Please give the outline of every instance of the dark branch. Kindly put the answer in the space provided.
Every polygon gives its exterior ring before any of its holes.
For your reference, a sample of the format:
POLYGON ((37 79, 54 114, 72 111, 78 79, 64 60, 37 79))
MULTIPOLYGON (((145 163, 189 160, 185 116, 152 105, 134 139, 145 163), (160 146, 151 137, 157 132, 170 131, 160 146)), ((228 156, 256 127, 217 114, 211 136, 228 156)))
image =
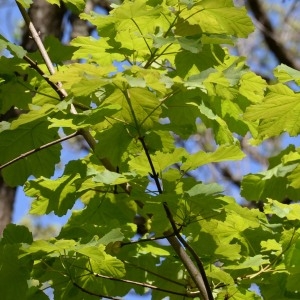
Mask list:
MULTIPOLYGON (((191 276, 198 288, 201 294, 205 300, 214 300, 210 286, 204 269, 203 265, 198 256, 193 249, 182 237, 179 232, 175 223, 172 215, 166 202, 163 203, 167 217, 169 220, 173 230, 176 235, 168 238, 169 241, 178 255, 179 255, 181 259, 191 276), (179 240, 182 245, 187 248, 195 260, 197 264, 199 271, 197 269, 178 241, 179 240)), ((167 231, 166 234, 170 234, 167 231)))
MULTIPOLYGON (((163 203, 168 218, 170 222, 173 229, 173 233, 169 231, 164 232, 164 234, 171 245, 185 266, 191 277, 195 283, 204 299, 205 300, 213 300, 213 296, 208 282, 204 268, 198 256, 193 249, 181 236, 176 226, 171 213, 168 207, 166 202, 163 203), (196 267, 193 262, 187 254, 182 245, 186 247, 194 258, 199 269, 199 271, 196 267)), ((160 195, 163 193, 159 180, 158 175, 153 164, 152 160, 145 142, 143 137, 140 136, 139 139, 142 145, 150 165, 152 174, 150 174, 154 180, 160 195)))
POLYGON ((61 100, 65 98, 68 95, 62 91, 61 90, 58 85, 50 81, 49 79, 44 72, 38 65, 36 62, 35 62, 29 57, 25 55, 23 58, 25 61, 29 63, 31 67, 37 71, 44 79, 53 89, 58 95, 61 100))
POLYGON ((290 54, 288 50, 284 46, 276 37, 276 33, 266 13, 263 9, 261 5, 259 0, 248 0, 247 3, 253 14, 255 18, 261 26, 261 31, 264 37, 266 43, 271 52, 273 53, 279 62, 295 69, 300 70, 300 64, 296 63, 294 59, 290 54))
POLYGON ((158 174, 155 169, 151 158, 147 147, 145 142, 144 137, 139 137, 139 139, 143 147, 145 153, 147 157, 148 161, 149 162, 152 173, 150 175, 154 180, 158 190, 159 194, 162 194, 162 190, 161 185, 159 181, 158 174))

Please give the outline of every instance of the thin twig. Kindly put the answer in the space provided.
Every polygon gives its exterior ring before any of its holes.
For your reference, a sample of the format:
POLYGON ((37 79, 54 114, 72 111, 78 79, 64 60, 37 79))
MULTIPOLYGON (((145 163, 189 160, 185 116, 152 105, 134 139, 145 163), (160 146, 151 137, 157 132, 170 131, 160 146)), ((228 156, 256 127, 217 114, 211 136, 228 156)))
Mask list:
MULTIPOLYGON (((36 43, 41 54, 50 73, 52 76, 55 72, 53 65, 49 56, 38 34, 25 9, 16 1, 19 9, 26 23, 33 38, 36 43)), ((88 144, 93 151, 95 150, 96 142, 94 138, 88 130, 84 129, 80 129, 77 133, 81 134, 88 144)), ((110 162, 107 158, 102 158, 96 155, 99 160, 107 170, 114 172, 115 168, 110 162)), ((60 89, 61 93, 66 97, 68 96, 67 92, 60 86, 62 86, 60 82, 56 83, 60 89)), ((121 184, 120 186, 129 194, 130 192, 130 186, 127 184, 121 184)), ((77 113, 75 106, 71 103, 71 112, 76 115, 77 113)))
POLYGON ((83 292, 96 297, 99 298, 99 297, 104 298, 115 300, 119 300, 123 298, 118 297, 114 297, 106 295, 104 295, 97 293, 92 292, 82 287, 78 284, 76 282, 72 281, 72 284, 83 292))
POLYGON ((165 280, 169 282, 182 287, 186 287, 186 284, 182 283, 179 282, 172 279, 168 277, 163 276, 160 274, 158 274, 148 269, 142 267, 138 265, 136 265, 127 261, 124 261, 124 263, 128 265, 141 270, 147 272, 145 273, 151 274, 163 280, 165 280))
POLYGON ((105 279, 115 281, 121 282, 138 286, 140 286, 154 290, 155 290, 168 293, 168 294, 172 294, 182 296, 186 296, 186 297, 190 294, 186 293, 182 293, 158 287, 147 283, 139 282, 134 281, 126 279, 122 279, 108 276, 96 273, 93 273, 94 276, 105 279))
POLYGON ((49 80, 48 76, 46 76, 43 70, 39 67, 37 63, 32 60, 31 58, 26 55, 23 58, 25 61, 29 63, 31 67, 35 69, 45 80, 53 89, 59 96, 61 98, 59 99, 63 99, 68 95, 60 89, 59 85, 49 80))
MULTIPOLYGON (((160 237, 156 237, 141 239, 135 241, 125 242, 121 242, 121 247, 129 245, 131 245, 143 242, 148 242, 155 241, 163 239, 165 239, 170 236, 162 236, 160 237)), ((174 233, 173 232, 172 234, 169 235, 171 236, 174 236, 174 233)))
MULTIPOLYGON (((154 290, 164 292, 168 294, 172 294, 187 297, 195 297, 197 294, 197 292, 193 292, 187 291, 186 293, 178 292, 158 287, 148 283, 135 281, 126 279, 117 278, 110 276, 105 275, 94 272, 87 268, 83 268, 75 265, 73 266, 86 271, 89 272, 85 274, 80 276, 80 277, 92 275, 96 277, 108 280, 120 282, 133 285, 140 286, 154 290)), ((96 294, 92 292, 91 295, 96 295, 96 294)), ((71 279, 74 284, 74 281, 71 277, 71 279)), ((179 284, 176 281, 175 284, 179 284)), ((63 268, 67 269, 65 266, 63 268)))
POLYGON ((39 147, 24 153, 6 163, 2 165, 0 165, 0 170, 5 168, 14 163, 30 155, 57 144, 72 138, 80 134, 79 133, 78 131, 77 131, 73 133, 64 137, 60 138, 56 140, 43 145, 39 147))
POLYGON ((162 190, 161 185, 159 181, 158 174, 156 171, 151 158, 147 147, 145 142, 144 137, 139 137, 139 139, 143 147, 144 151, 146 155, 152 172, 153 173, 149 175, 154 179, 154 180, 158 190, 159 194, 162 194, 162 190))
MULTIPOLYGON (((26 55, 23 58, 24 60, 30 64, 31 68, 32 68, 38 72, 43 78, 52 88, 57 94, 58 94, 59 98, 58 100, 62 100, 66 98, 68 96, 67 92, 63 89, 61 89, 61 84, 52 82, 42 69, 41 69, 37 63, 38 62, 34 62, 31 58, 26 55)), ((89 107, 81 103, 76 102, 72 102, 75 107, 84 111, 90 109, 89 107)))
POLYGON ((34 25, 30 19, 29 15, 28 14, 21 4, 17 1, 16 2, 16 3, 29 30, 32 38, 35 42, 38 48, 47 67, 51 75, 53 75, 55 72, 53 65, 45 48, 37 31, 34 26, 34 25))

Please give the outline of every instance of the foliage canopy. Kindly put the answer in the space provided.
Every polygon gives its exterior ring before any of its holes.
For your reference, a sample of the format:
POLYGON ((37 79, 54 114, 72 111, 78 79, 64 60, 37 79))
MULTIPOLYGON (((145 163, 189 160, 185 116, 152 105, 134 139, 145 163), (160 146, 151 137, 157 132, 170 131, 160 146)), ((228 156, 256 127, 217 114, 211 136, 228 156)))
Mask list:
MULTIPOLYGON (((194 278, 188 271, 173 244, 159 243, 160 238, 182 238, 202 261, 214 299, 299 299, 300 254, 299 205, 282 204, 285 197, 297 202, 300 194, 300 151, 291 145, 275 157, 270 158, 268 171, 245 175, 240 194, 248 200, 264 202, 264 210, 243 208, 216 183, 202 183, 188 176, 189 172, 210 163, 240 160, 246 156, 241 147, 240 138, 251 132, 253 145, 286 132, 292 136, 299 135, 299 95, 287 85, 292 79, 298 83, 299 73, 281 64, 273 73, 277 80, 270 84, 248 69, 243 57, 232 56, 224 45, 234 44, 237 38, 244 38, 254 30, 245 8, 236 8, 230 0, 159 0, 126 1, 114 8, 108 16, 82 13, 80 17, 94 25, 100 38, 76 37, 69 46, 59 44, 54 38, 49 37, 47 53, 56 67, 56 73, 49 75, 46 64, 39 53, 30 53, 0 37, 0 49, 10 51, 11 57, 0 57, 0 113, 4 114, 12 105, 24 111, 16 120, 0 122, 0 162, 4 179, 11 186, 23 185, 27 195, 33 198, 31 214, 43 215, 52 212, 59 216, 65 215, 78 198, 85 204, 83 209, 75 211, 57 237, 46 240, 34 240, 27 227, 12 224, 7 226, 0 244, 0 287, 2 299, 49 299, 45 292, 49 286, 53 289, 55 299, 93 299, 97 296, 114 299, 124 296, 133 288, 140 294, 151 288, 153 300, 168 296, 172 299, 201 298, 194 278), (63 175, 57 179, 51 178, 60 157, 62 135, 67 139, 81 134, 91 149, 89 154, 64 166, 63 175), (213 131, 216 147, 212 152, 201 150, 192 154, 176 144, 176 138, 187 139, 198 132, 199 122, 213 131), (146 233, 135 241, 137 215, 144 218, 146 233), (252 284, 258 284, 260 295, 249 289, 252 284)), ((84 1, 64 1, 75 11, 83 11, 84 1)), ((27 8, 31 1, 19 1, 19 5, 27 8)))

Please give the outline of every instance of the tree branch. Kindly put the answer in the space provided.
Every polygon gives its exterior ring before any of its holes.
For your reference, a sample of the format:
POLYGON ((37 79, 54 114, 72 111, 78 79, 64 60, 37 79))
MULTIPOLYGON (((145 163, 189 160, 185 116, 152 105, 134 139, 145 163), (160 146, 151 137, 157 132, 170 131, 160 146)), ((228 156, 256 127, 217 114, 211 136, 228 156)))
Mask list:
POLYGON ((0 170, 5 168, 14 163, 30 155, 57 144, 72 138, 80 134, 79 133, 78 131, 64 137, 48 143, 43 145, 39 147, 24 153, 6 163, 2 165, 0 165, 0 170))
POLYGON ((248 0, 247 3, 251 10, 255 18, 259 23, 261 28, 260 28, 263 35, 266 43, 271 52, 273 53, 279 62, 298 70, 300 70, 300 66, 299 63, 296 63, 293 57, 280 41, 276 37, 276 33, 266 13, 263 9, 259 1, 260 0, 248 0))
POLYGON ((153 178, 157 187, 159 194, 162 194, 162 188, 160 183, 159 180, 158 174, 155 169, 151 158, 147 147, 145 142, 144 137, 140 137, 137 139, 139 139, 143 147, 144 151, 146 155, 152 172, 152 174, 150 174, 151 178, 153 178))
MULTIPOLYGON (((168 293, 169 294, 177 295, 182 296, 189 297, 190 293, 184 293, 173 291, 155 286, 147 283, 139 282, 134 281, 126 279, 122 279, 108 276, 96 273, 93 273, 94 276, 101 278, 110 280, 115 281, 121 282, 138 286, 140 286, 154 290, 155 290, 168 293)), ((192 293, 192 297, 195 297, 195 293, 192 293)))
POLYGON ((23 7, 17 0, 16 3, 27 26, 30 32, 32 38, 35 42, 38 48, 47 67, 51 75, 53 75, 55 72, 53 65, 43 44, 38 32, 36 30, 27 12, 23 7))
MULTIPOLYGON (((214 300, 204 268, 198 256, 190 245, 183 239, 178 230, 174 221, 171 213, 166 202, 164 202, 163 204, 167 216, 170 222, 175 235, 176 236, 169 236, 168 240, 176 252, 182 260, 185 266, 198 288, 204 300, 214 300), (185 246, 189 251, 192 255, 196 262, 197 263, 198 269, 195 266, 193 262, 190 258, 186 253, 181 245, 181 244, 185 246), (181 243, 180 245, 179 240, 181 243)), ((171 231, 166 231, 164 235, 169 235, 171 231)))
MULTIPOLYGON (((198 256, 193 249, 181 236, 176 226, 171 213, 168 207, 166 202, 163 203, 168 218, 170 222, 173 229, 173 234, 169 231, 164 232, 165 236, 175 251, 180 258, 199 290, 204 300, 213 300, 213 296, 208 282, 204 268, 198 256), (193 262, 187 254, 182 245, 186 247, 192 255, 197 263, 199 270, 195 267, 193 262)), ((151 168, 152 173, 151 176, 154 180, 160 195, 163 193, 159 180, 158 175, 153 164, 151 157, 149 153, 143 137, 140 136, 139 139, 142 144, 144 150, 151 168)))
POLYGON ((23 58, 25 61, 29 63, 31 67, 37 71, 44 79, 53 89, 57 93, 61 100, 65 98, 66 97, 66 93, 62 92, 59 86, 51 81, 49 79, 44 72, 38 65, 38 64, 31 59, 31 58, 26 55, 23 58))
MULTIPOLYGON (((37 32, 26 11, 20 4, 16 1, 18 7, 29 29, 32 36, 35 41, 49 71, 52 76, 55 72, 53 65, 49 56, 37 32)), ((77 134, 81 134, 88 144, 93 151, 95 150, 96 142, 95 140, 89 131, 85 129, 80 129, 77 134)), ((115 169, 107 158, 102 158, 98 156, 97 157, 99 160, 106 169, 110 171, 115 171, 115 169)), ((67 92, 63 89, 61 84, 59 81, 57 84, 63 96, 66 97, 68 96, 67 92)), ((128 193, 130 193, 130 186, 127 184, 121 184, 120 186, 128 193)), ((71 103, 71 112, 76 115, 77 113, 75 106, 71 103)))

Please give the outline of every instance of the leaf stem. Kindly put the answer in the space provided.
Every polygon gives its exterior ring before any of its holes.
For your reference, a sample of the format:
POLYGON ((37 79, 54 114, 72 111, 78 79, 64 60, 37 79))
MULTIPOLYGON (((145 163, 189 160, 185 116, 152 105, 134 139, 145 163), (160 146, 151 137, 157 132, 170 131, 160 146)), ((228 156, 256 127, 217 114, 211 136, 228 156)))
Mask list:
POLYGON ((29 56, 25 55, 23 58, 25 61, 29 63, 31 67, 37 71, 44 79, 53 89, 58 95, 59 95, 60 99, 64 99, 67 95, 65 91, 60 89, 59 85, 49 80, 48 76, 46 76, 43 70, 38 66, 37 62, 34 62, 29 56))
POLYGON ((168 293, 169 294, 177 295, 182 296, 186 296, 190 295, 187 293, 183 293, 170 290, 158 287, 144 282, 139 282, 126 279, 122 279, 108 276, 96 273, 93 273, 94 276, 101 278, 110 280, 115 281, 121 282, 134 285, 145 287, 150 289, 168 293))
POLYGON ((149 175, 154 179, 154 180, 158 190, 159 194, 161 194, 163 193, 161 185, 159 180, 158 173, 156 171, 151 158, 147 147, 145 142, 144 137, 140 137, 137 139, 139 139, 141 143, 148 160, 148 162, 149 162, 152 174, 149 175))
POLYGON ((165 239, 170 236, 174 236, 174 233, 173 233, 168 236, 164 236, 156 237, 141 239, 135 241, 125 242, 121 242, 121 247, 129 245, 136 244, 144 242, 148 242, 155 241, 163 239, 165 239))
MULTIPOLYGON (((159 49, 157 48, 152 52, 150 49, 150 57, 146 63, 144 67, 146 70, 157 58, 158 57, 162 55, 160 53, 156 58, 156 54, 159 49)), ((177 14, 173 21, 170 25, 166 32, 165 31, 164 37, 168 37, 167 36, 171 30, 178 18, 179 14, 177 12, 177 14)), ((164 51, 170 46, 172 45, 172 43, 164 49, 164 51)))
POLYGON ((13 159, 2 165, 0 165, 0 170, 5 168, 14 163, 30 155, 57 144, 72 138, 80 134, 79 133, 77 130, 76 132, 48 143, 43 145, 39 147, 24 153, 13 159))
POLYGON ((82 287, 74 281, 72 279, 72 284, 76 287, 83 292, 92 296, 94 296, 98 298, 100 297, 103 298, 115 300, 120 300, 123 298, 118 297, 114 297, 106 295, 104 295, 97 293, 92 292, 82 287))
POLYGON ((141 35, 151 55, 152 55, 151 49, 144 36, 141 30, 136 22, 132 17, 131 19, 133 23, 134 23, 141 35))
POLYGON ((144 268, 138 265, 136 265, 132 263, 125 261, 123 262, 129 266, 139 269, 155 276, 161 279, 174 284, 182 287, 186 287, 186 284, 184 283, 179 282, 171 279, 171 278, 163 276, 163 275, 157 273, 150 270, 146 268, 144 268))

